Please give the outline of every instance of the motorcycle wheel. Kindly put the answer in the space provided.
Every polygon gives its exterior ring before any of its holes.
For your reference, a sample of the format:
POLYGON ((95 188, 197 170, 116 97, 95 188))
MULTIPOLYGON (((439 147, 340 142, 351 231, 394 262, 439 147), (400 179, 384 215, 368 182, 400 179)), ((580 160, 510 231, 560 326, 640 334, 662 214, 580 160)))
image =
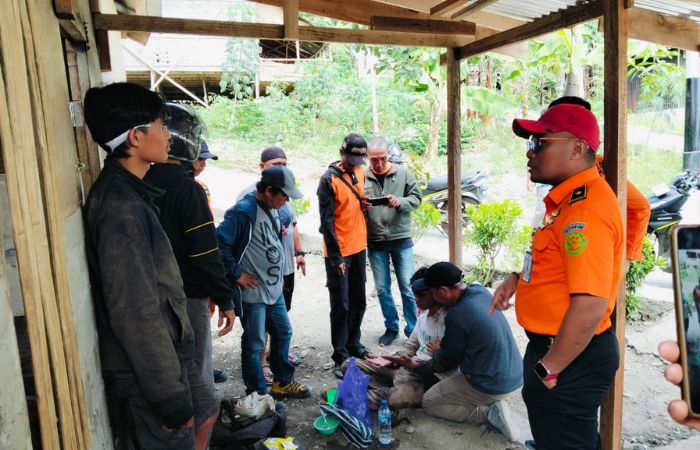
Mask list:
MULTIPOLYGON (((442 216, 441 227, 442 232, 446 235, 449 235, 448 208, 448 202, 445 200, 443 203, 442 201, 438 207, 440 211, 442 216)), ((470 197, 464 197, 463 195, 461 205, 463 221, 462 224, 463 229, 467 227, 469 223, 469 219, 466 214, 466 209, 468 205, 477 205, 481 204, 476 200, 470 197)))

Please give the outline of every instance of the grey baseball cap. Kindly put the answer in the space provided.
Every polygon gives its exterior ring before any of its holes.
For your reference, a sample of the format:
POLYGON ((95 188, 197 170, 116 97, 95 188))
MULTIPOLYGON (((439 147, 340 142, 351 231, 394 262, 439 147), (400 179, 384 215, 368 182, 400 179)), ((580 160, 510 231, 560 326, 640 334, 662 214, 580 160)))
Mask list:
POLYGON ((281 189, 290 199, 298 199, 303 198, 303 194, 296 187, 296 181, 293 172, 285 166, 275 166, 267 169, 262 172, 261 181, 270 186, 281 189))

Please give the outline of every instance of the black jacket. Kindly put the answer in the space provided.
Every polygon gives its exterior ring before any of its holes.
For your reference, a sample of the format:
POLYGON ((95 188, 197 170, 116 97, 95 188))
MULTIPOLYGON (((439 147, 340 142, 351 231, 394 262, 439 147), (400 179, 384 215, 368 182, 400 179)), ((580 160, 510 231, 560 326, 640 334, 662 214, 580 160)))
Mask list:
POLYGON ((192 359, 194 352, 194 335, 187 315, 186 300, 179 271, 167 237, 160 224, 152 199, 163 193, 127 171, 115 159, 108 157, 101 173, 91 190, 84 209, 86 249, 94 300, 102 370, 110 394, 118 397, 143 396, 166 425, 173 427, 182 424, 193 415, 192 401, 182 379, 180 361, 192 359))
POLYGON ((154 200, 160 211, 160 221, 169 239, 178 264, 183 281, 185 292, 188 298, 202 298, 209 297, 224 311, 233 309, 233 292, 226 276, 226 272, 220 255, 214 222, 205 191, 187 171, 184 166, 175 164, 154 164, 143 179, 149 183, 165 191, 164 195, 154 200))

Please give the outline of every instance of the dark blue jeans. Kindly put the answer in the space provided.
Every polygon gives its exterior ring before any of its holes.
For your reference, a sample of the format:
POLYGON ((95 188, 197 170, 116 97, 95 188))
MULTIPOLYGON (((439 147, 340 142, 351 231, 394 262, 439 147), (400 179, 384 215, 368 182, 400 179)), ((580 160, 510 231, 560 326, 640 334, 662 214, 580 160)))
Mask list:
POLYGON ((403 331, 406 336, 410 336, 416 323, 416 301, 410 286, 410 278, 414 273, 413 247, 399 249, 387 250, 368 250, 370 264, 380 305, 385 321, 385 328, 399 331, 399 318, 391 290, 391 275, 390 262, 393 264, 402 300, 404 318, 406 325, 403 331))
POLYGON ((292 335, 292 328, 289 320, 283 295, 281 295, 274 304, 270 305, 262 303, 243 303, 243 313, 242 320, 243 330, 241 347, 242 351, 242 371, 247 394, 257 391, 260 395, 268 392, 260 360, 261 355, 265 347, 265 330, 270 334, 270 363, 271 369, 274 374, 274 381, 284 385, 293 380, 294 376, 294 366, 288 361, 289 348, 292 335))

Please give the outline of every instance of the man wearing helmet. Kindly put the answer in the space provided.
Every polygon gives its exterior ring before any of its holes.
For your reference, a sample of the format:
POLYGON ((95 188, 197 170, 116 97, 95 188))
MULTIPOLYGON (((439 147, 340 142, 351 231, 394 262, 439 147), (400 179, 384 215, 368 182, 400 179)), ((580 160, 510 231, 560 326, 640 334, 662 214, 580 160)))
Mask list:
POLYGON ((168 236, 179 267, 188 301, 187 312, 195 334, 195 359, 212 392, 214 388, 209 306, 209 297, 219 308, 219 326, 225 325, 218 335, 224 335, 231 331, 235 319, 232 289, 229 285, 219 251, 213 219, 205 191, 193 176, 192 163, 197 160, 200 151, 202 128, 200 120, 192 110, 183 105, 167 103, 166 108, 170 116, 169 130, 171 137, 168 159, 161 163, 153 164, 144 179, 149 183, 166 192, 155 201, 160 211, 160 221, 168 236))

